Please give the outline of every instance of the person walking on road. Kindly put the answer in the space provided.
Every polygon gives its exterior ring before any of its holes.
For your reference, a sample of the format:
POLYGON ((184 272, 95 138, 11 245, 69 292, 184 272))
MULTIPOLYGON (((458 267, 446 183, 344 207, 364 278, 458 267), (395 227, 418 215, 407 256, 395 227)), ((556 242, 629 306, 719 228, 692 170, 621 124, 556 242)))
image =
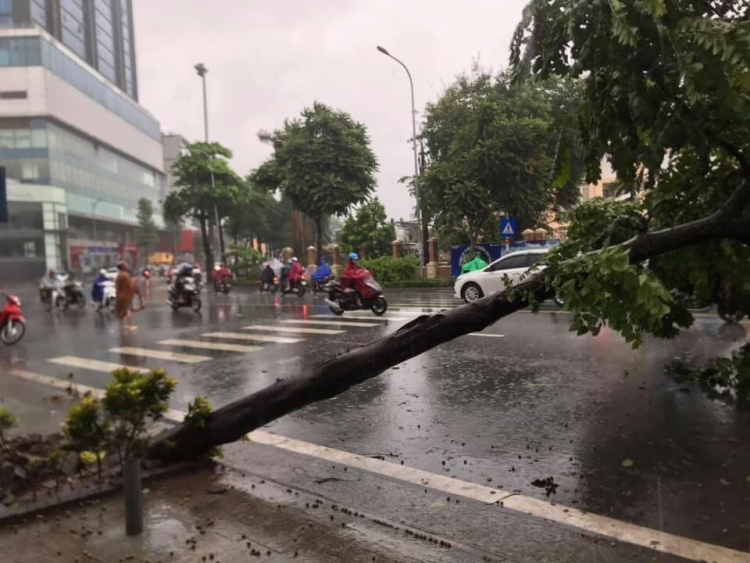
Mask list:
POLYGON ((128 271, 128 266, 123 262, 118 265, 119 274, 116 279, 115 285, 116 297, 116 314, 123 330, 134 330, 137 328, 132 323, 132 302, 135 296, 138 296, 140 304, 140 310, 144 307, 142 295, 137 284, 137 280, 132 277, 128 271))

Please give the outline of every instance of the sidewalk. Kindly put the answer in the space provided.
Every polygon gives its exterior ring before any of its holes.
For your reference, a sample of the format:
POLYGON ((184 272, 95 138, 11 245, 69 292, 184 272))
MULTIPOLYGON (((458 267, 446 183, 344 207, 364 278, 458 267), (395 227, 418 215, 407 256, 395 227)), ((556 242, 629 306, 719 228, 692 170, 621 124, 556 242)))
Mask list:
POLYGON ((152 482, 144 497, 145 512, 144 533, 137 537, 125 537, 123 501, 120 494, 69 511, 61 510, 40 515, 33 522, 0 529, 0 540, 4 563, 31 563, 51 561, 69 563, 89 561, 107 563, 127 561, 231 563, 237 561, 250 561, 328 563, 391 563, 469 561, 483 561, 476 555, 444 544, 437 538, 422 537, 384 522, 376 521, 302 492, 228 471, 204 470, 152 482))

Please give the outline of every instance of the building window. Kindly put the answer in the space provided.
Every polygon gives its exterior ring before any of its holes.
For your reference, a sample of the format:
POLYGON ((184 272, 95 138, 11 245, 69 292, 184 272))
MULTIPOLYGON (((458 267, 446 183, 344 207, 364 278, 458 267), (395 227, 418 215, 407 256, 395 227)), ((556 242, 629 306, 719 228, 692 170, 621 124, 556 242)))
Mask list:
POLYGON ((0 39, 0 67, 17 66, 36 66, 41 64, 40 40, 38 37, 16 38, 8 38, 4 37, 0 39))
POLYGON ((37 257, 37 245, 36 241, 26 241, 23 243, 24 257, 27 258, 33 258, 37 257))
POLYGON ((602 197, 605 199, 609 199, 615 197, 615 184, 611 182, 609 183, 604 183, 602 186, 602 197))

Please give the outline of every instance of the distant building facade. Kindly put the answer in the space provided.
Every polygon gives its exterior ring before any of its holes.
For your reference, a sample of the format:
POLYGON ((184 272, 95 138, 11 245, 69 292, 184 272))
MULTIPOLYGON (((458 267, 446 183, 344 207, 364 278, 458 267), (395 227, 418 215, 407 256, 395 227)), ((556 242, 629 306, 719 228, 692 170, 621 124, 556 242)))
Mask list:
POLYGON ((143 197, 153 201, 157 224, 162 225, 160 200, 165 190, 164 164, 160 123, 138 103, 132 37, 132 8, 129 0, 102 2, 87 0, 0 0, 0 165, 7 170, 10 223, 0 226, 0 281, 22 281, 42 274, 46 268, 72 267, 88 272, 125 258, 136 260, 135 236, 137 201, 143 197), (112 66, 109 45, 115 50, 112 66))

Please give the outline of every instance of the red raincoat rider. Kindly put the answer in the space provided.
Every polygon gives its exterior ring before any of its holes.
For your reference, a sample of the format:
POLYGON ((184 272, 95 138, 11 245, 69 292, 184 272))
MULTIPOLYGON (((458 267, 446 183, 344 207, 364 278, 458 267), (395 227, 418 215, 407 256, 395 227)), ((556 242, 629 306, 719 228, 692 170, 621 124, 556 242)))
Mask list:
POLYGON ((220 266, 217 266, 213 274, 213 280, 216 285, 220 284, 225 280, 231 279, 231 272, 224 264, 220 264, 220 266))
POLYGON ((292 263, 289 270, 288 276, 289 288, 293 287, 296 283, 300 281, 305 272, 304 266, 300 263, 296 257, 292 258, 292 263))
POLYGON ((372 279, 372 274, 365 268, 357 263, 360 257, 355 253, 351 253, 347 264, 341 275, 340 282, 342 289, 354 289, 363 298, 367 299, 375 296, 377 292, 366 283, 372 279))

